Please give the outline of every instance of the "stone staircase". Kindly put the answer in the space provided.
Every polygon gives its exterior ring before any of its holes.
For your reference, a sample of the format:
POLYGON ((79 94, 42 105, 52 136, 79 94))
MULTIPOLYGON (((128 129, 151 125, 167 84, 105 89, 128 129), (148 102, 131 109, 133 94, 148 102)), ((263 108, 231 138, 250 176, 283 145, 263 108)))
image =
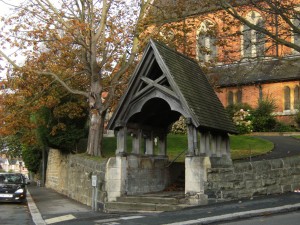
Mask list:
POLYGON ((125 196, 117 198, 117 201, 113 202, 106 202, 104 208, 105 212, 140 212, 151 211, 155 212, 168 211, 173 211, 182 209, 191 206, 186 203, 185 196, 183 192, 159 192, 161 193, 156 193, 140 195, 136 196, 125 196))

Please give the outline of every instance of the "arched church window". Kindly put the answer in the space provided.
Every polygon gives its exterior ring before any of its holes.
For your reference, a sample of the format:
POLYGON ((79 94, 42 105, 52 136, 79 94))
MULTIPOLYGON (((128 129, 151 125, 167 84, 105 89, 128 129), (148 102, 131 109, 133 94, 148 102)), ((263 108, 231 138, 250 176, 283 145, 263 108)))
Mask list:
MULTIPOLYGON (((265 47, 265 35, 257 31, 252 29, 246 25, 242 25, 242 56, 245 57, 253 57, 262 56, 264 55, 265 47)), ((251 12, 247 14, 246 19, 251 23, 260 27, 264 27, 264 21, 260 14, 258 12, 252 11, 251 12)))
POLYGON ((217 54, 216 39, 216 24, 209 20, 204 20, 201 24, 199 29, 197 33, 197 53, 198 59, 203 61, 206 62, 212 59, 216 58, 217 54))
POLYGON ((300 89, 298 85, 294 88, 294 107, 295 109, 299 109, 300 105, 299 106, 300 102, 300 98, 299 93, 300 95, 299 91, 300 89))
POLYGON ((242 91, 240 88, 236 93, 236 100, 237 102, 235 103, 242 103, 242 91))
POLYGON ((230 105, 234 104, 234 96, 232 91, 230 91, 228 92, 227 101, 228 105, 230 105))
POLYGON ((284 110, 290 110, 291 108, 290 93, 290 88, 287 86, 285 86, 284 89, 284 110))

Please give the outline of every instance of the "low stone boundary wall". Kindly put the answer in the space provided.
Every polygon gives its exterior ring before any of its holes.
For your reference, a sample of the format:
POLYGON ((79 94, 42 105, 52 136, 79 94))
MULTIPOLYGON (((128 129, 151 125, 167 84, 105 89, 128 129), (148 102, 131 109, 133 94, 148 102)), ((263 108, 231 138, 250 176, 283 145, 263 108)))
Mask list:
MULTIPOLYGON (((92 175, 97 175, 97 194, 98 208, 104 202, 113 200, 118 196, 125 194, 132 195, 162 190, 175 179, 172 167, 167 167, 167 159, 163 159, 147 157, 141 158, 133 156, 120 157, 120 165, 116 166, 117 159, 112 157, 108 163, 106 161, 101 163, 90 159, 86 159, 79 155, 64 155, 59 150, 51 149, 48 155, 48 165, 46 173, 46 187, 50 188, 71 198, 92 207, 92 175), (127 181, 123 180, 127 176, 127 181)), ((211 167, 207 167, 206 172, 205 179, 198 179, 204 182, 204 193, 208 198, 221 199, 236 199, 251 198, 255 196, 262 195, 276 194, 293 191, 300 188, 300 155, 287 158, 249 162, 234 162, 233 164, 215 163, 213 158, 210 157, 211 167)), ((181 171, 176 171, 177 177, 181 171)))
POLYGON ((262 195, 276 194, 293 191, 300 188, 300 156, 296 156, 287 158, 250 162, 235 162, 232 167, 222 168, 223 167, 215 168, 211 168, 207 170, 207 181, 205 185, 205 192, 210 198, 225 199, 233 199, 252 198, 253 196, 262 195))
POLYGON ((92 175, 97 175, 98 195, 98 202, 103 203, 105 199, 106 195, 104 184, 105 180, 105 170, 106 162, 101 163, 92 160, 86 159, 81 156, 69 154, 67 155, 63 154, 58 150, 54 149, 50 149, 48 156, 48 164, 46 174, 46 187, 50 188, 71 198, 89 206, 93 205, 92 204, 92 183, 91 179, 92 175))

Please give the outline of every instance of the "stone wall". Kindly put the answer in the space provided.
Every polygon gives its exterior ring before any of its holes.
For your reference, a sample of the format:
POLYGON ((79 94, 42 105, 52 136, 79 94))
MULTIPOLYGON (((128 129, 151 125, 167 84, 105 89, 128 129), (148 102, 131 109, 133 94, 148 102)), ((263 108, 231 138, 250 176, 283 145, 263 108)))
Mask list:
POLYGON ((249 162, 244 162, 234 163, 232 167, 223 168, 221 167, 215 167, 207 170, 207 181, 205 185, 205 192, 210 198, 225 199, 233 199, 252 198, 253 196, 275 194, 293 191, 300 188, 300 156, 296 156, 287 158, 270 160, 249 162))
MULTIPOLYGON (((100 163, 94 160, 86 159, 79 155, 62 155, 59 150, 51 149, 48 156, 48 165, 46 175, 46 187, 50 188, 71 198, 89 206, 94 205, 92 202, 92 192, 93 188, 91 182, 92 175, 97 175, 98 180, 97 187, 97 203, 99 208, 106 201, 113 201, 117 197, 125 194, 132 195, 150 192, 161 191, 176 178, 170 175, 174 175, 172 167, 167 166, 167 158, 143 157, 130 156, 124 157, 116 157, 110 158, 108 162, 104 162, 100 163)), ((219 159, 211 157, 206 160, 185 159, 192 162, 186 163, 186 169, 185 167, 187 194, 200 194, 199 200, 203 200, 201 196, 208 196, 208 198, 225 199, 236 199, 249 198, 260 195, 276 194, 293 191, 300 188, 300 156, 296 156, 287 158, 261 161, 247 162, 236 162, 232 164, 226 163, 219 159), (195 183, 204 182, 204 189, 195 183)), ((177 170, 177 176, 180 174, 177 170)))
POLYGON ((46 174, 46 187, 50 188, 71 198, 89 206, 93 205, 92 204, 92 192, 93 188, 91 179, 92 175, 97 175, 98 204, 100 204, 104 202, 106 195, 104 184, 105 176, 105 168, 106 162, 101 163, 92 160, 86 159, 79 155, 74 155, 70 154, 66 155, 62 154, 59 150, 50 149, 48 156, 48 162, 46 174))

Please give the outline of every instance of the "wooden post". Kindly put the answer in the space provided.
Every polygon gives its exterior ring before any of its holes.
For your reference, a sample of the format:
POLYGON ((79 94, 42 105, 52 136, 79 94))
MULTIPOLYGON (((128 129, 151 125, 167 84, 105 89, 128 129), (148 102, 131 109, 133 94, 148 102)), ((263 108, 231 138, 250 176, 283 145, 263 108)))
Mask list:
POLYGON ((193 126, 193 143, 194 151, 195 155, 199 155, 198 142, 198 137, 197 133, 198 134, 197 130, 195 126, 193 126))
POLYGON ((146 140, 146 150, 145 154, 148 155, 153 155, 154 153, 154 143, 153 132, 149 132, 149 135, 147 135, 146 140))
POLYGON ((216 134, 212 133, 211 136, 211 146, 212 156, 217 156, 217 141, 216 134))
POLYGON ((142 131, 143 130, 140 129, 136 130, 136 131, 133 136, 132 143, 132 153, 139 154, 140 154, 142 145, 142 131))
POLYGON ((158 145, 159 151, 159 155, 165 156, 166 154, 167 140, 167 136, 164 132, 164 134, 162 134, 159 136, 158 145))
POLYGON ((210 142, 210 138, 211 136, 209 132, 207 132, 205 136, 205 146, 206 154, 209 156, 211 156, 210 142))
POLYGON ((126 147, 127 149, 127 128, 125 127, 120 127, 120 128, 117 133, 117 146, 116 155, 123 154, 125 154, 127 150, 126 147))
POLYGON ((188 151, 187 155, 190 156, 194 156, 195 154, 194 149, 195 151, 194 144, 194 125, 192 123, 191 118, 186 118, 187 129, 188 141, 188 151))
POLYGON ((217 144, 216 148, 217 152, 216 150, 217 153, 216 153, 218 157, 221 157, 222 155, 222 137, 219 133, 216 138, 217 138, 217 144))
POLYGON ((205 156, 206 154, 206 144, 208 133, 206 132, 200 132, 200 156, 205 156))

